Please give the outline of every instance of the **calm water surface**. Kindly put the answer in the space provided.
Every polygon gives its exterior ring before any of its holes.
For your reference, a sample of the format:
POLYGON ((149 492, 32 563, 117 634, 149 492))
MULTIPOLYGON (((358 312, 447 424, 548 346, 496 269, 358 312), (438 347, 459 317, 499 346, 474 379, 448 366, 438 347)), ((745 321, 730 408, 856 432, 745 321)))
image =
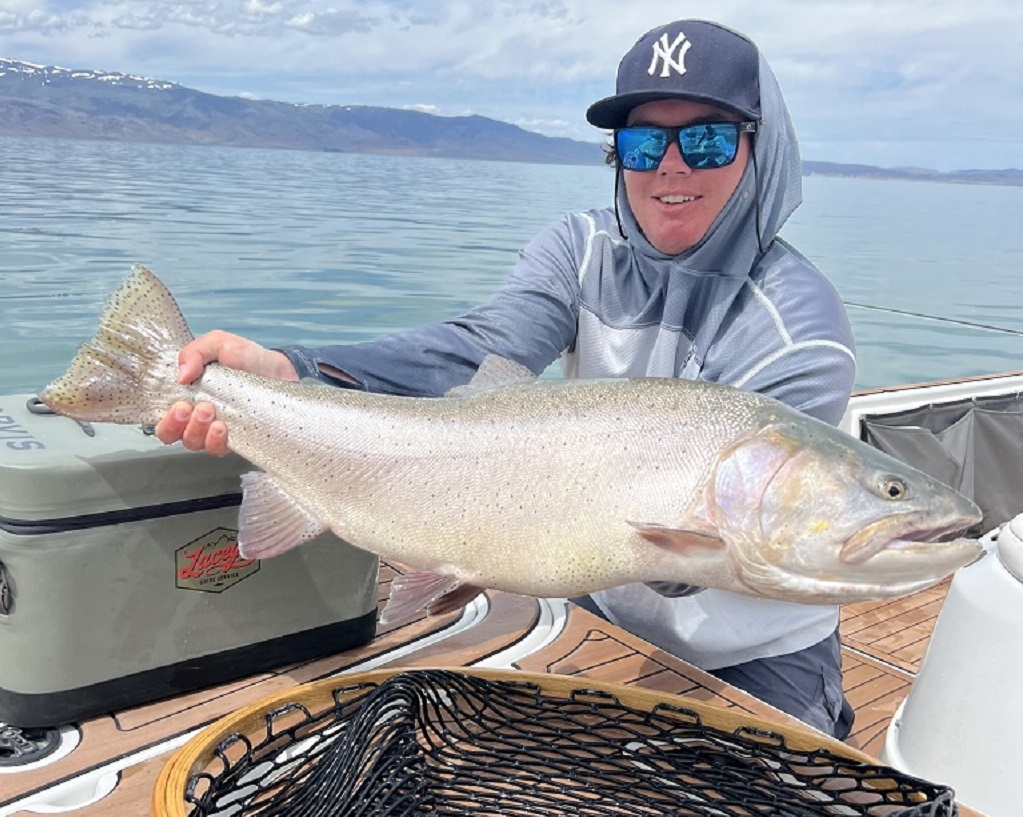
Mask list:
MULTIPOLYGON (((613 179, 610 169, 300 152, 7 138, 0 141, 0 393, 33 392, 61 372, 78 344, 92 334, 103 301, 136 260, 153 268, 172 288, 195 332, 222 327, 268 344, 350 342, 370 339, 395 329, 443 319, 487 298, 512 270, 519 249, 548 223, 566 213, 609 203, 613 179)), ((1023 368, 1023 315, 1016 270, 1023 253, 1023 189, 813 177, 804 180, 804 202, 782 234, 827 273, 850 306, 859 353, 859 388, 1023 368), (1011 333, 971 327, 962 323, 1002 327, 1011 333), (964 322, 914 317, 890 309, 964 322)))

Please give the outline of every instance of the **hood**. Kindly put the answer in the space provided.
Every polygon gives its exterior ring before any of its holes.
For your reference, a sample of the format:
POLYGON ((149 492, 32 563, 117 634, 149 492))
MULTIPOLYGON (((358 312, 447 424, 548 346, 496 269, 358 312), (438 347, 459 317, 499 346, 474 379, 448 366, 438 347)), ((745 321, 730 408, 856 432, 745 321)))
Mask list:
POLYGON ((673 269, 679 263, 692 270, 746 276, 759 256, 773 241, 789 216, 801 202, 802 165, 795 132, 778 83, 766 60, 759 55, 759 78, 762 118, 754 138, 754 152, 732 196, 701 242, 686 252, 676 256, 668 256, 653 247, 643 235, 628 202, 623 183, 617 185, 617 206, 625 233, 636 252, 655 262, 659 259, 672 262, 673 269))

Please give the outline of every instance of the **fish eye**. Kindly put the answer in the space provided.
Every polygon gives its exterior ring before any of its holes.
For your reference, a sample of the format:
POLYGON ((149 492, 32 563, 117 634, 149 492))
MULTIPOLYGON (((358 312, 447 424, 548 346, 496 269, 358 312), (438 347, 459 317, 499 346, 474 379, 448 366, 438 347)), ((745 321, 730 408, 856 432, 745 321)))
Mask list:
POLYGON ((905 499, 908 494, 908 487, 904 481, 895 477, 888 477, 881 481, 881 493, 883 497, 892 500, 900 500, 905 499))

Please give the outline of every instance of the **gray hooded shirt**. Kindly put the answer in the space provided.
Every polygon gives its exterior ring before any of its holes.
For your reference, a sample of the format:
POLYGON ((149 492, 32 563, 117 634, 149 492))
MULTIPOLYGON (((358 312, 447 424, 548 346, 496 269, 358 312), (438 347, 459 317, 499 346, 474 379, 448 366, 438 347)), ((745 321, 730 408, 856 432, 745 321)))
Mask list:
MULTIPOLYGON (((839 295, 813 265, 777 235, 785 221, 801 200, 801 162, 791 122, 773 73, 761 57, 760 74, 762 118, 753 154, 733 195, 699 245, 676 257, 662 254, 645 239, 621 190, 617 202, 624 236, 613 207, 570 215, 541 232, 524 250, 506 285, 487 303, 443 323, 395 333, 372 343, 321 348, 285 347, 299 374, 348 385, 329 376, 329 366, 345 372, 370 391, 434 397, 469 381, 486 354, 507 356, 539 374, 560 357, 565 377, 658 376, 708 380, 766 394, 827 422, 837 423, 845 411, 855 374, 852 334, 839 295)), ((829 636, 838 624, 837 608, 764 600, 711 589, 683 598, 666 598, 645 585, 635 584, 596 593, 594 599, 611 620, 660 647, 707 670, 804 649, 829 636)))

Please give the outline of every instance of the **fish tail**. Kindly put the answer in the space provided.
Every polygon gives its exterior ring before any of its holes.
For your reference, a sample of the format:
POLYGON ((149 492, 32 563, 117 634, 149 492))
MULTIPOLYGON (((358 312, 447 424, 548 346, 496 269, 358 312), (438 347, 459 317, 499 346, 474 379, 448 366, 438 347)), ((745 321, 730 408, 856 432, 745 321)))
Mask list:
POLYGON ((178 383, 178 351, 194 337, 169 289, 150 271, 141 265, 134 265, 130 274, 108 300, 95 336, 79 348, 67 371, 42 390, 39 399, 55 411, 78 420, 128 424, 157 422, 174 401, 189 398, 192 388, 178 383))

